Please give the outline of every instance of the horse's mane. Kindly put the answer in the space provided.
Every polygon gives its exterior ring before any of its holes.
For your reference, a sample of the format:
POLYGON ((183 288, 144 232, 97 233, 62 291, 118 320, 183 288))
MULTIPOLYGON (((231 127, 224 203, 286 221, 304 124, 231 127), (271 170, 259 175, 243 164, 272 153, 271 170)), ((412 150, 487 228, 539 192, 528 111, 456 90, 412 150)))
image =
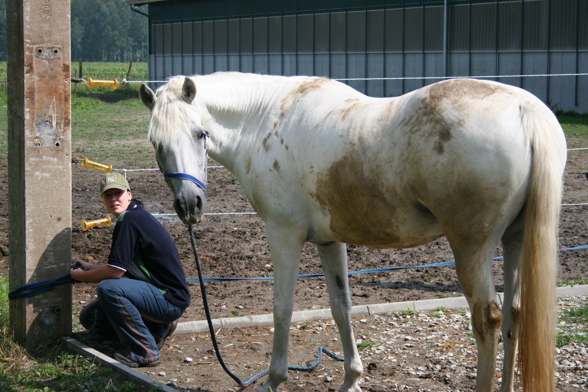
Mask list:
MULTIPOLYGON (((209 111, 223 110, 244 113, 248 111, 247 106, 256 101, 259 106, 259 100, 253 99, 253 95, 259 96, 263 93, 264 79, 269 76, 248 74, 246 78, 239 73, 229 72, 220 72, 209 75, 203 76, 190 76, 196 83, 196 102, 205 104, 209 111), (242 88, 246 80, 250 84, 255 83, 257 87, 242 88), (250 95, 248 98, 243 95, 250 95)), ((148 136, 149 140, 156 146, 161 145, 169 145, 175 138, 178 132, 189 130, 188 124, 196 108, 182 99, 182 87, 186 76, 179 75, 169 78, 167 83, 157 89, 156 94, 156 103, 153 108, 148 136)), ((260 108, 249 108, 252 112, 260 108)))
POLYGON ((190 120, 190 113, 194 110, 191 105, 186 102, 182 99, 182 89, 184 76, 176 76, 169 79, 167 83, 156 90, 156 103, 153 107, 150 122, 148 136, 149 140, 156 146, 164 145, 169 145, 176 136, 177 130, 187 128, 185 127, 178 127, 176 123, 188 124, 190 120))
MULTIPOLYGON (((320 79, 312 77, 287 77, 270 75, 246 74, 231 72, 218 72, 213 74, 201 76, 190 76, 196 84, 196 94, 195 103, 199 105, 204 104, 210 113, 238 113, 241 118, 263 115, 265 109, 271 104, 275 104, 277 97, 283 97, 293 89, 301 80, 320 79)), ((156 103, 153 107, 148 137, 155 146, 168 145, 177 137, 178 132, 189 131, 189 124, 197 108, 185 102, 182 98, 182 88, 185 76, 175 76, 168 79, 167 83, 156 90, 156 103)))

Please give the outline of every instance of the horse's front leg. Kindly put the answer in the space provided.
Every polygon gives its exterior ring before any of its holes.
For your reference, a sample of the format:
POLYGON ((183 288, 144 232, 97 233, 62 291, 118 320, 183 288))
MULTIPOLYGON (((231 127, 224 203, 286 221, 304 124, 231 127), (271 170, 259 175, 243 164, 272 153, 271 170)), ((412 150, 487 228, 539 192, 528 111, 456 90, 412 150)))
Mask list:
POLYGON ((273 313, 275 329, 271 362, 267 380, 257 392, 268 392, 270 386, 273 392, 277 392, 280 384, 288 379, 288 354, 289 332, 294 304, 294 297, 301 252, 305 239, 297 233, 280 228, 272 227, 273 225, 266 224, 266 235, 270 248, 274 270, 274 309, 273 313))
POLYGON ((345 359, 344 365, 345 373, 344 383, 339 390, 341 392, 361 392, 358 382, 362 374, 362 365, 356 345, 351 323, 351 299, 348 281, 348 272, 346 248, 345 244, 333 242, 327 244, 317 245, 327 283, 329 293, 331 310, 334 319, 337 324, 339 331, 345 359))

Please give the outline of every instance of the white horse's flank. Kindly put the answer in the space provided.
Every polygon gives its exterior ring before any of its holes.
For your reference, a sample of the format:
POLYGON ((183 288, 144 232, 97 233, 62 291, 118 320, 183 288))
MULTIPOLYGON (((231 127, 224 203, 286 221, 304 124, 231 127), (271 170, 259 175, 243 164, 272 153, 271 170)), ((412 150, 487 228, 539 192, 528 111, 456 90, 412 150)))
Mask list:
MULTIPOLYGON (((566 152, 564 135, 555 116, 540 100, 523 90, 491 81, 453 80, 436 83, 396 98, 370 98, 334 80, 308 77, 288 77, 219 73, 206 76, 173 78, 155 93, 143 85, 140 98, 152 111, 149 136, 156 149, 159 163, 163 171, 188 172, 196 176, 204 170, 204 133, 209 132, 208 154, 236 175, 254 209, 264 221, 275 270, 274 318, 275 326, 274 348, 268 379, 258 391, 275 390, 287 377, 288 335, 301 250, 307 240, 317 245, 327 282, 333 316, 339 328, 345 359, 345 380, 339 391, 361 391, 357 383, 363 371, 351 325, 345 242, 378 248, 418 246, 445 235, 454 253, 459 282, 471 308, 473 329, 478 349, 477 391, 494 391, 496 347, 501 330, 505 348, 502 391, 512 391, 517 348, 523 389, 531 392, 554 390, 555 310, 555 287, 557 256, 557 234, 566 152), (502 313, 496 302, 491 259, 501 240, 504 251, 505 297, 502 313)), ((169 184, 176 194, 176 210, 185 224, 200 221, 205 198, 203 192, 192 183, 170 179, 169 184)))

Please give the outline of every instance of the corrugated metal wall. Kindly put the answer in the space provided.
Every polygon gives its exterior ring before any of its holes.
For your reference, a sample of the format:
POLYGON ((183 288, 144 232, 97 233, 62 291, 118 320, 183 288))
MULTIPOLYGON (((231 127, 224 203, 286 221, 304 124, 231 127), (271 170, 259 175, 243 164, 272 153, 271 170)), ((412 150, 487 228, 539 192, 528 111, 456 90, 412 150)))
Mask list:
MULTIPOLYGON (((206 9, 207 18, 195 18, 197 4, 210 2, 190 2, 191 10, 173 16, 174 7, 181 11, 181 3, 160 3, 159 7, 165 7, 166 18, 156 17, 157 9, 150 8, 150 80, 161 80, 176 74, 206 74, 218 71, 236 71, 272 74, 325 76, 337 79, 361 79, 345 81, 351 86, 371 96, 397 96, 436 81, 435 77, 454 76, 533 75, 588 73, 588 0, 464 1, 449 1, 446 32, 443 2, 410 0, 391 2, 362 1, 370 6, 359 10, 361 1, 347 0, 347 10, 260 15, 259 3, 255 13, 242 16, 210 16, 214 11, 206 9)), ((500 77, 495 80, 525 88, 539 97, 555 110, 588 113, 588 76, 545 76, 541 77, 500 77)), ((329 0, 334 9, 339 1, 329 0)), ((299 0, 295 7, 305 7, 299 0)))

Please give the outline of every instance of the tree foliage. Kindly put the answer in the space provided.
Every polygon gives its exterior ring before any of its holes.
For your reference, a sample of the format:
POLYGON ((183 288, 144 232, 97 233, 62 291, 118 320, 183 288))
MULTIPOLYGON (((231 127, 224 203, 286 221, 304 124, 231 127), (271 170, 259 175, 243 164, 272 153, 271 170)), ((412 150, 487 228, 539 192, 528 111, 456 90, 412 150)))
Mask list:
POLYGON ((129 6, 121 0, 71 0, 72 40, 72 59, 78 59, 82 58, 86 61, 145 61, 147 54, 147 17, 132 11, 129 6))
MULTIPOLYGON (((148 21, 145 16, 131 10, 129 5, 122 0, 71 0, 71 48, 72 62, 81 59, 85 61, 112 61, 110 62, 146 61, 148 53, 147 42, 148 21)), ((0 0, 0 61, 6 61, 7 57, 6 42, 6 0, 0 0)))
POLYGON ((6 31, 6 7, 5 0, 0 0, 0 61, 6 61, 7 59, 6 31))

